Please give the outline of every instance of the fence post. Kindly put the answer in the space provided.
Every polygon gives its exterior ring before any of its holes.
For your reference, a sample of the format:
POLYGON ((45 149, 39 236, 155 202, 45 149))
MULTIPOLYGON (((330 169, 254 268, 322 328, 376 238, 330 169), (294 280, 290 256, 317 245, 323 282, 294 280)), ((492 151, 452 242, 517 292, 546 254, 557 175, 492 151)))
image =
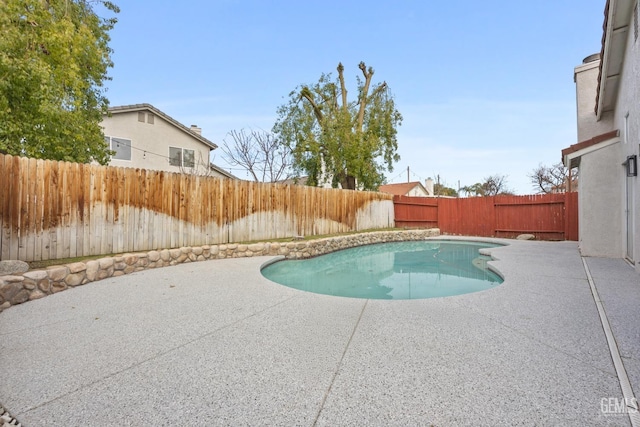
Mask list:
POLYGON ((564 239, 569 241, 570 225, 570 210, 571 208, 570 193, 565 191, 564 196, 564 207, 563 211, 564 215, 564 239))
POLYGON ((577 192, 566 192, 565 195, 564 214, 565 236, 565 240, 579 241, 578 212, 578 205, 577 192))

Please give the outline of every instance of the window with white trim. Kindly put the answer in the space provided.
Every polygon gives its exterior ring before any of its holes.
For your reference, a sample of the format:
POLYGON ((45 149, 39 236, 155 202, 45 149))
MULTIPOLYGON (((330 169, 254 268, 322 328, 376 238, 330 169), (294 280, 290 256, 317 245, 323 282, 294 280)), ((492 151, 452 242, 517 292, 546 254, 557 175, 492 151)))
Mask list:
POLYGON ((119 160, 124 160, 131 161, 131 140, 127 139, 107 136, 105 136, 105 142, 109 143, 110 150, 114 151, 114 154, 112 155, 112 159, 119 160))
POLYGON ((170 165, 180 167, 189 167, 191 168, 195 166, 195 151, 193 150, 176 147, 169 147, 169 161, 170 165))
POLYGON ((629 131, 629 112, 627 112, 624 118, 624 132, 623 139, 625 145, 628 141, 629 131))

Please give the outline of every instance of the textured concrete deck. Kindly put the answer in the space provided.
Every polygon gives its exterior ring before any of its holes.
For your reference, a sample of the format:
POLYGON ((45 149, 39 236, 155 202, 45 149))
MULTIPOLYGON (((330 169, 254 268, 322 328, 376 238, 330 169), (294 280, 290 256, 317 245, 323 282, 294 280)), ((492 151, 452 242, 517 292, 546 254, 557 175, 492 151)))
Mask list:
MULTIPOLYGON (((258 268, 271 257, 233 259, 195 263, 142 272, 97 282, 14 307, 0 313, 0 402, 26 426, 271 425, 576 425, 629 425, 628 415, 602 415, 601 399, 623 397, 576 243, 509 241, 510 246, 492 249, 495 267, 507 278, 502 285, 487 291, 454 297, 404 301, 364 300, 318 295, 287 288, 263 279, 258 268)), ((640 389, 640 278, 623 260, 587 259, 637 396, 640 389)))

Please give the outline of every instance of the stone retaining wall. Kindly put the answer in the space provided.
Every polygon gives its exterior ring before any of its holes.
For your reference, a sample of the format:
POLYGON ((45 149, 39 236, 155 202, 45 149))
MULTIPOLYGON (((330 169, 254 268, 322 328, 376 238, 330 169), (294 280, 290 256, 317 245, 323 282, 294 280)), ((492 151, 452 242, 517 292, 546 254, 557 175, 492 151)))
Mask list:
POLYGON ((41 298, 45 296, 88 283, 110 277, 115 277, 151 268, 157 268, 191 262, 229 258, 260 256, 268 255, 273 256, 282 255, 289 259, 309 258, 343 249, 370 244, 389 242, 419 240, 440 235, 440 229, 387 231, 365 233, 304 241, 254 243, 256 244, 229 244, 195 247, 186 247, 121 255, 57 266, 51 266, 45 269, 28 271, 22 274, 0 276, 0 312, 10 306, 41 298))

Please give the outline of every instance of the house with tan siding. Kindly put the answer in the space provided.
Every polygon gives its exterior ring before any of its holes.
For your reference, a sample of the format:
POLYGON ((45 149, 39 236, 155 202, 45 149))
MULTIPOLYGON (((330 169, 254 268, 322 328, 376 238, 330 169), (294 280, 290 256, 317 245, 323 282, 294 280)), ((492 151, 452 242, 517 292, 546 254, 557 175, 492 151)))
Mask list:
POLYGON ((210 152, 217 148, 216 144, 204 137, 200 128, 195 125, 188 127, 179 122, 150 104, 136 104, 108 108, 108 114, 103 117, 102 124, 105 140, 114 152, 110 166, 128 167, 180 173, 192 173, 229 178, 236 178, 210 162, 210 152))

